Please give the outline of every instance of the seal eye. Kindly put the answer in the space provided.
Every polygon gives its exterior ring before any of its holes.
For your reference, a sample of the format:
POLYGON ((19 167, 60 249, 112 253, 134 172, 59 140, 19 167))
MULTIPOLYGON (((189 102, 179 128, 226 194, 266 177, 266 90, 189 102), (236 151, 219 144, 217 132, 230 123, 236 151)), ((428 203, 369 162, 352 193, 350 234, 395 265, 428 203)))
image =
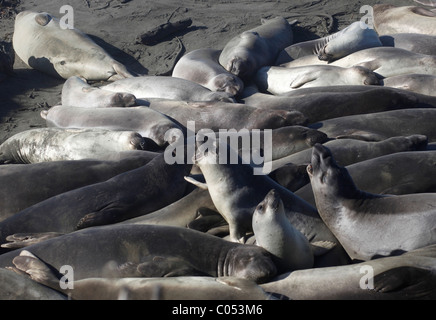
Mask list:
POLYGON ((257 208, 258 211, 263 211, 263 204, 259 204, 257 208))

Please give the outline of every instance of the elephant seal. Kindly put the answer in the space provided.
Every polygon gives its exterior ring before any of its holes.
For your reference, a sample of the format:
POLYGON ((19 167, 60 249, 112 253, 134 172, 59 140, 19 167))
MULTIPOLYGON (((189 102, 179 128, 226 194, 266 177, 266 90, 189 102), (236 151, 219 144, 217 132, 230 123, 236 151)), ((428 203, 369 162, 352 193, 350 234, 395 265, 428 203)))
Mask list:
POLYGON ((224 47, 219 57, 219 63, 228 71, 244 80, 250 78, 259 68, 273 64, 279 52, 293 43, 293 34, 291 25, 282 17, 278 17, 268 20, 262 20, 262 25, 246 31, 232 38, 224 47))
POLYGON ((338 266, 300 270, 280 275, 276 277, 269 282, 261 285, 264 290, 274 296, 280 296, 285 299, 300 300, 417 300, 436 299, 435 259, 436 247, 432 245, 424 248, 411 251, 398 256, 387 257, 343 266, 338 266))
POLYGON ((26 273, 29 277, 28 282, 34 281, 54 290, 74 300, 190 300, 218 300, 236 299, 267 300, 270 296, 253 281, 241 278, 231 277, 186 276, 170 277, 140 278, 87 278, 75 281, 72 289, 60 286, 61 278, 47 265, 27 250, 23 250, 13 261, 14 265, 12 268, 26 273))
POLYGON ((145 141, 143 137, 134 131, 113 131, 101 129, 72 129, 50 128, 37 128, 28 130, 15 134, 0 145, 0 163, 35 163, 49 161, 69 160, 92 159, 106 159, 109 155, 123 151, 134 150, 143 150, 145 147, 145 141))
POLYGON ((429 108, 417 108, 413 109, 405 109, 348 116, 325 120, 308 126, 325 133, 331 138, 342 138, 346 137, 371 141, 379 141, 396 136, 404 136, 418 134, 427 136, 429 142, 434 142, 436 139, 436 129, 433 124, 436 119, 436 110, 429 108))
MULTIPOLYGON (((93 277, 110 277, 114 278, 141 277, 206 276, 216 277, 231 276, 248 279, 259 283, 264 282, 276 275, 276 268, 268 252, 264 249, 258 246, 233 243, 220 238, 197 231, 184 228, 168 226, 120 224, 90 228, 74 232, 27 247, 26 250, 57 270, 64 265, 70 265, 74 273, 74 279, 79 280, 93 277)), ((13 266, 13 261, 17 263, 16 257, 24 250, 20 249, 0 255, 0 267, 13 266)))
POLYGON ((264 200, 257 206, 253 214, 252 227, 256 240, 256 244, 264 248, 273 255, 273 259, 278 269, 279 274, 293 270, 304 269, 313 267, 314 259, 311 247, 307 238, 293 226, 287 218, 285 214, 283 203, 279 194, 273 188, 266 196, 264 200))
POLYGON ((397 252, 406 252, 434 244, 436 240, 436 211, 433 204, 436 200, 436 193, 431 193, 400 195, 383 195, 368 193, 358 189, 354 183, 346 168, 337 165, 330 151, 320 144, 316 144, 313 148, 311 163, 307 168, 319 213, 322 218, 341 243, 351 258, 365 261, 377 257, 393 255, 397 252))
POLYGON ((132 94, 138 99, 144 99, 154 98, 193 101, 212 101, 235 102, 233 95, 226 92, 214 92, 199 84, 189 80, 168 76, 142 76, 131 78, 118 80, 106 85, 100 87, 101 89, 114 92, 126 92, 132 94))
POLYGON ((267 92, 276 95, 284 94, 290 91, 302 88, 328 86, 355 85, 379 85, 380 81, 375 73, 366 68, 357 66, 355 67, 345 68, 328 65, 317 65, 313 66, 304 66, 292 68, 288 68, 275 66, 262 67, 256 74, 254 80, 260 91, 267 92))
MULTIPOLYGON (((73 128, 91 129, 92 128, 117 131, 124 131, 129 130, 134 131, 141 135, 144 139, 151 140, 160 148, 165 146, 169 143, 165 139, 165 133, 172 129, 181 129, 177 124, 164 115, 150 108, 140 106, 124 108, 119 107, 105 108, 87 108, 75 107, 67 105, 57 105, 41 112, 41 117, 45 119, 48 127, 54 127, 66 129, 73 128)), ((151 149, 151 143, 148 143, 147 149, 151 149)))
MULTIPOLYGON (((346 166, 349 173, 358 189, 373 193, 382 194, 392 194, 396 195, 416 193, 423 193, 436 192, 436 183, 434 179, 436 160, 436 153, 433 149, 432 151, 408 151, 390 154, 362 161, 346 166)), ((295 192, 295 194, 316 207, 316 205, 310 183, 295 192)), ((338 153, 333 153, 334 157, 338 153)))
POLYGON ((229 72, 220 64, 218 60, 221 53, 221 50, 206 48, 204 49, 197 49, 186 54, 179 59, 174 67, 172 74, 173 77, 181 78, 195 82, 207 88, 212 91, 221 91, 226 92, 234 96, 238 95, 244 88, 244 84, 242 80, 229 72))
POLYGON ((278 65, 309 55, 315 55, 321 60, 331 62, 357 51, 373 47, 383 46, 375 30, 360 22, 354 22, 340 31, 324 37, 317 39, 293 44, 280 52, 274 64, 274 65, 278 65))
POLYGON ((67 300, 67 296, 59 292, 59 290, 52 289, 33 280, 26 276, 4 268, 0 268, 0 280, 2 284, 0 291, 0 300, 4 301, 6 300, 10 301, 15 300, 67 300))
POLYGON ((430 35, 414 33, 400 33, 396 34, 391 34, 385 35, 380 37, 380 41, 382 42, 383 46, 390 47, 394 47, 410 51, 416 53, 430 55, 434 55, 436 51, 436 44, 435 46, 436 39, 436 35, 430 35))
MULTIPOLYGON (((366 160, 389 154, 408 151, 426 150, 428 143, 428 138, 424 135, 417 134, 408 136, 397 136, 391 137, 377 141, 367 141, 350 138, 337 139, 325 142, 324 145, 329 148, 334 155, 336 160, 339 165, 345 166, 366 160)), ((312 155, 312 147, 297 153, 272 161, 271 168, 274 171, 290 163, 297 165, 306 165, 310 163, 312 155)))
POLYGON ((388 34, 405 33, 418 33, 423 34, 436 35, 436 13, 423 7, 415 6, 403 6, 399 7, 388 4, 373 5, 373 16, 375 29, 380 36, 388 34))
POLYGON ((70 106, 88 108, 126 107, 131 107, 136 105, 136 99, 134 95, 127 93, 115 93, 103 90, 89 85, 84 78, 81 78, 73 75, 66 80, 63 86, 61 96, 62 97, 61 104, 65 106, 70 106))
POLYGON ((422 94, 432 96, 436 96, 434 89, 436 85, 436 76, 432 75, 422 74, 406 74, 397 76, 389 77, 382 80, 382 85, 388 87, 397 88, 422 94))
POLYGON ((220 129, 233 129, 238 130, 245 129, 249 130, 256 129, 273 129, 295 125, 303 125, 307 124, 307 120, 302 113, 297 111, 269 110, 261 109, 246 105, 237 103, 215 102, 194 102, 184 101, 156 100, 150 99, 148 104, 149 108, 157 111, 167 116, 183 128, 187 127, 189 121, 195 121, 195 132, 201 129, 209 129, 218 133, 220 129))
MULTIPOLYGON (((343 67, 347 68, 353 66, 362 66, 376 73, 381 77, 390 77, 398 75, 415 73, 420 74, 425 74, 436 75, 436 56, 421 54, 398 48, 392 47, 377 47, 358 51, 331 63, 331 65, 343 67)), ((323 65, 327 63, 310 56, 307 56, 279 66, 292 67, 314 65, 323 65)))
POLYGON ((158 153, 142 151, 124 159, 120 159, 116 161, 95 160, 54 161, 31 164, 21 164, 1 165, 0 170, 0 221, 16 213, 51 197, 65 192, 96 183, 105 181, 121 173, 132 170, 145 165, 153 159, 158 153))
POLYGON ((60 24, 60 20, 47 13, 40 13, 29 11, 23 11, 18 14, 15 19, 15 25, 13 37, 13 46, 18 56, 28 65, 33 68, 44 72, 56 77, 67 79, 72 76, 79 76, 89 80, 112 80, 134 76, 124 65, 114 59, 103 49, 94 42, 85 34, 77 29, 63 28, 60 24))
POLYGON ((415 108, 436 107, 436 99, 433 97, 399 89, 381 86, 350 85, 344 86, 330 86, 310 88, 301 88, 278 96, 262 93, 258 91, 257 86, 250 84, 244 90, 240 97, 240 101, 246 104, 257 108, 279 110, 298 111, 304 114, 307 118, 308 123, 310 124, 324 120, 348 115, 387 111, 391 110, 409 108, 415 108))
POLYGON ((21 247, 22 234, 33 234, 23 243, 34 241, 48 233, 54 232, 61 233, 68 233, 76 230, 100 225, 111 224, 153 212, 166 206, 178 200, 184 195, 187 183, 184 178, 189 172, 192 165, 186 164, 178 164, 170 165, 166 163, 164 155, 160 154, 144 166, 122 173, 102 182, 86 186, 57 195, 25 209, 0 222, 0 242, 3 248, 10 248, 21 247), (11 243, 5 244, 7 239, 12 239, 11 243), (14 234, 21 234, 15 238, 14 234))

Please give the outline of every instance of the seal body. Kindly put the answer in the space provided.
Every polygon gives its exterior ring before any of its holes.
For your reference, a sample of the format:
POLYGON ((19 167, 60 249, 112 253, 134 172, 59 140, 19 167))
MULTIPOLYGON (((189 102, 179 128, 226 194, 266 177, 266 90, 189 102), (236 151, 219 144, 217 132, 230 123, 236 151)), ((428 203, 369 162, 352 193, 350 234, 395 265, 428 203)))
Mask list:
POLYGON ((23 11, 16 16, 14 33, 13 38, 13 45, 16 53, 26 64, 33 68, 57 77, 67 79, 72 76, 80 76, 88 80, 113 80, 119 78, 132 77, 133 75, 127 70, 125 66, 113 59, 106 51, 96 44, 86 35, 77 29, 61 28, 59 20, 47 13, 40 13, 29 11, 23 11))
POLYGON ((301 88, 328 86, 353 85, 379 85, 380 82, 376 74, 368 69, 361 67, 355 67, 345 68, 328 65, 320 66, 304 66, 292 68, 288 68, 275 66, 263 67, 256 74, 255 81, 258 87, 261 91, 268 92, 275 95, 279 95, 294 90, 301 88))
POLYGON ((394 47, 407 50, 416 53, 430 55, 434 55, 436 51, 436 35, 430 35, 418 33, 400 33, 396 34, 389 34, 381 36, 380 40, 383 44, 383 46, 390 47, 394 47))
POLYGON ((84 108, 65 105, 59 105, 51 108, 41 114, 46 121, 49 127, 66 128, 77 128, 90 129, 95 128, 108 130, 121 131, 131 130, 136 132, 144 138, 150 139, 161 148, 169 143, 165 139, 165 134, 168 130, 175 129, 180 129, 180 127, 166 116, 152 109, 142 106, 123 108, 119 107, 105 108, 84 108))
POLYGON ((436 199, 436 194, 415 194, 392 196, 368 193, 357 189, 346 168, 338 166, 329 150, 318 143, 314 146, 311 162, 307 169, 314 194, 317 207, 322 218, 338 238, 351 258, 361 260, 369 260, 376 257, 387 256, 400 252, 405 252, 431 245, 435 243, 436 235, 436 211, 433 204, 436 199))
POLYGON ((235 102, 233 95, 226 92, 214 92, 199 84, 189 80, 167 76, 142 76, 126 79, 122 79, 101 87, 99 88, 114 92, 126 92, 132 94, 138 99, 145 98, 154 98, 180 100, 193 101, 212 101, 235 102))
POLYGON ((224 47, 219 57, 219 63, 228 71, 244 80, 252 76, 259 68, 273 64, 279 52, 288 46, 292 44, 293 36, 291 25, 282 17, 277 17, 270 20, 264 21, 262 25, 246 31, 231 39, 224 47))
POLYGON ((204 49, 198 49, 188 53, 179 59, 174 67, 172 75, 174 77, 186 79, 200 84, 212 91, 224 91, 234 96, 239 94, 244 89, 244 84, 241 79, 227 71, 218 61, 221 51, 213 49, 206 48, 204 49))
POLYGON ((68 160, 93 159, 104 159, 115 153, 132 150, 143 150, 145 145, 145 140, 141 135, 133 131, 115 131, 93 128, 87 129, 38 128, 40 129, 32 129, 18 133, 8 139, 0 145, 0 161, 7 163, 34 163, 47 161, 68 160))
POLYGON ((90 108, 122 107, 131 107, 136 105, 136 98, 132 94, 126 93, 114 93, 90 86, 84 79, 76 76, 74 76, 67 79, 64 84, 62 90, 62 99, 61 104, 67 106, 90 108))
POLYGON ((436 85, 436 76, 424 74, 406 74, 397 76, 389 77, 382 80, 384 86, 396 88, 411 91, 413 92, 431 96, 436 96, 434 89, 436 85))

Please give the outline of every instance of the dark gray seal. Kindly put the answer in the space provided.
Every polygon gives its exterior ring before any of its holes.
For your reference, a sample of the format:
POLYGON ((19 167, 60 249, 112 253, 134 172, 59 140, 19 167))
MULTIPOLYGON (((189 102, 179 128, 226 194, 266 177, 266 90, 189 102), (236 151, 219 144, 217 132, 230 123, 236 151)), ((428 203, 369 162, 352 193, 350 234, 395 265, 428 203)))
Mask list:
POLYGON ((338 166, 329 150, 320 144, 316 144, 313 148, 311 163, 307 168, 319 213, 322 218, 336 236, 352 259, 367 260, 377 257, 393 255, 399 252, 405 252, 434 244, 436 240, 436 210, 434 206, 436 199, 436 193, 428 193, 401 195, 382 195, 365 192, 357 188, 345 167, 338 166))

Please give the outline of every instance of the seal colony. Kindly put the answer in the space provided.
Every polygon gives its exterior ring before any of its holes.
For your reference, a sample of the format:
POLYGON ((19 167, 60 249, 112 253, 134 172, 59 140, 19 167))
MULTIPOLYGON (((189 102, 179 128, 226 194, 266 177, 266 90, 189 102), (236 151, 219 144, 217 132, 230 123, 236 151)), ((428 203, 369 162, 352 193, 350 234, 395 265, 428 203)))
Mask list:
MULTIPOLYGON (((0 200, 0 276, 7 285, 0 288, 1 299, 395 299, 434 299, 436 295, 435 251, 436 239, 436 170, 434 163, 436 156, 435 107, 436 50, 432 42, 436 16, 422 0, 406 6, 380 5, 374 7, 374 27, 355 21, 316 39, 297 41, 297 22, 286 15, 259 17, 259 24, 227 39, 227 43, 219 48, 199 47, 179 52, 169 75, 136 74, 92 40, 92 30, 63 29, 60 20, 49 12, 22 11, 16 15, 13 45, 17 58, 29 67, 62 80, 61 101, 37 112, 46 125, 17 133, 0 144, 0 177, 2 181, 0 200), (374 276, 362 287, 362 267, 372 268, 374 276), (73 272, 66 288, 62 280, 65 266, 73 272), (397 21, 413 26, 409 35, 397 21)), ((5 81, 16 76, 10 71, 11 60, 0 54, 0 73, 5 81)), ((312 14, 304 9, 295 15, 312 14)))

